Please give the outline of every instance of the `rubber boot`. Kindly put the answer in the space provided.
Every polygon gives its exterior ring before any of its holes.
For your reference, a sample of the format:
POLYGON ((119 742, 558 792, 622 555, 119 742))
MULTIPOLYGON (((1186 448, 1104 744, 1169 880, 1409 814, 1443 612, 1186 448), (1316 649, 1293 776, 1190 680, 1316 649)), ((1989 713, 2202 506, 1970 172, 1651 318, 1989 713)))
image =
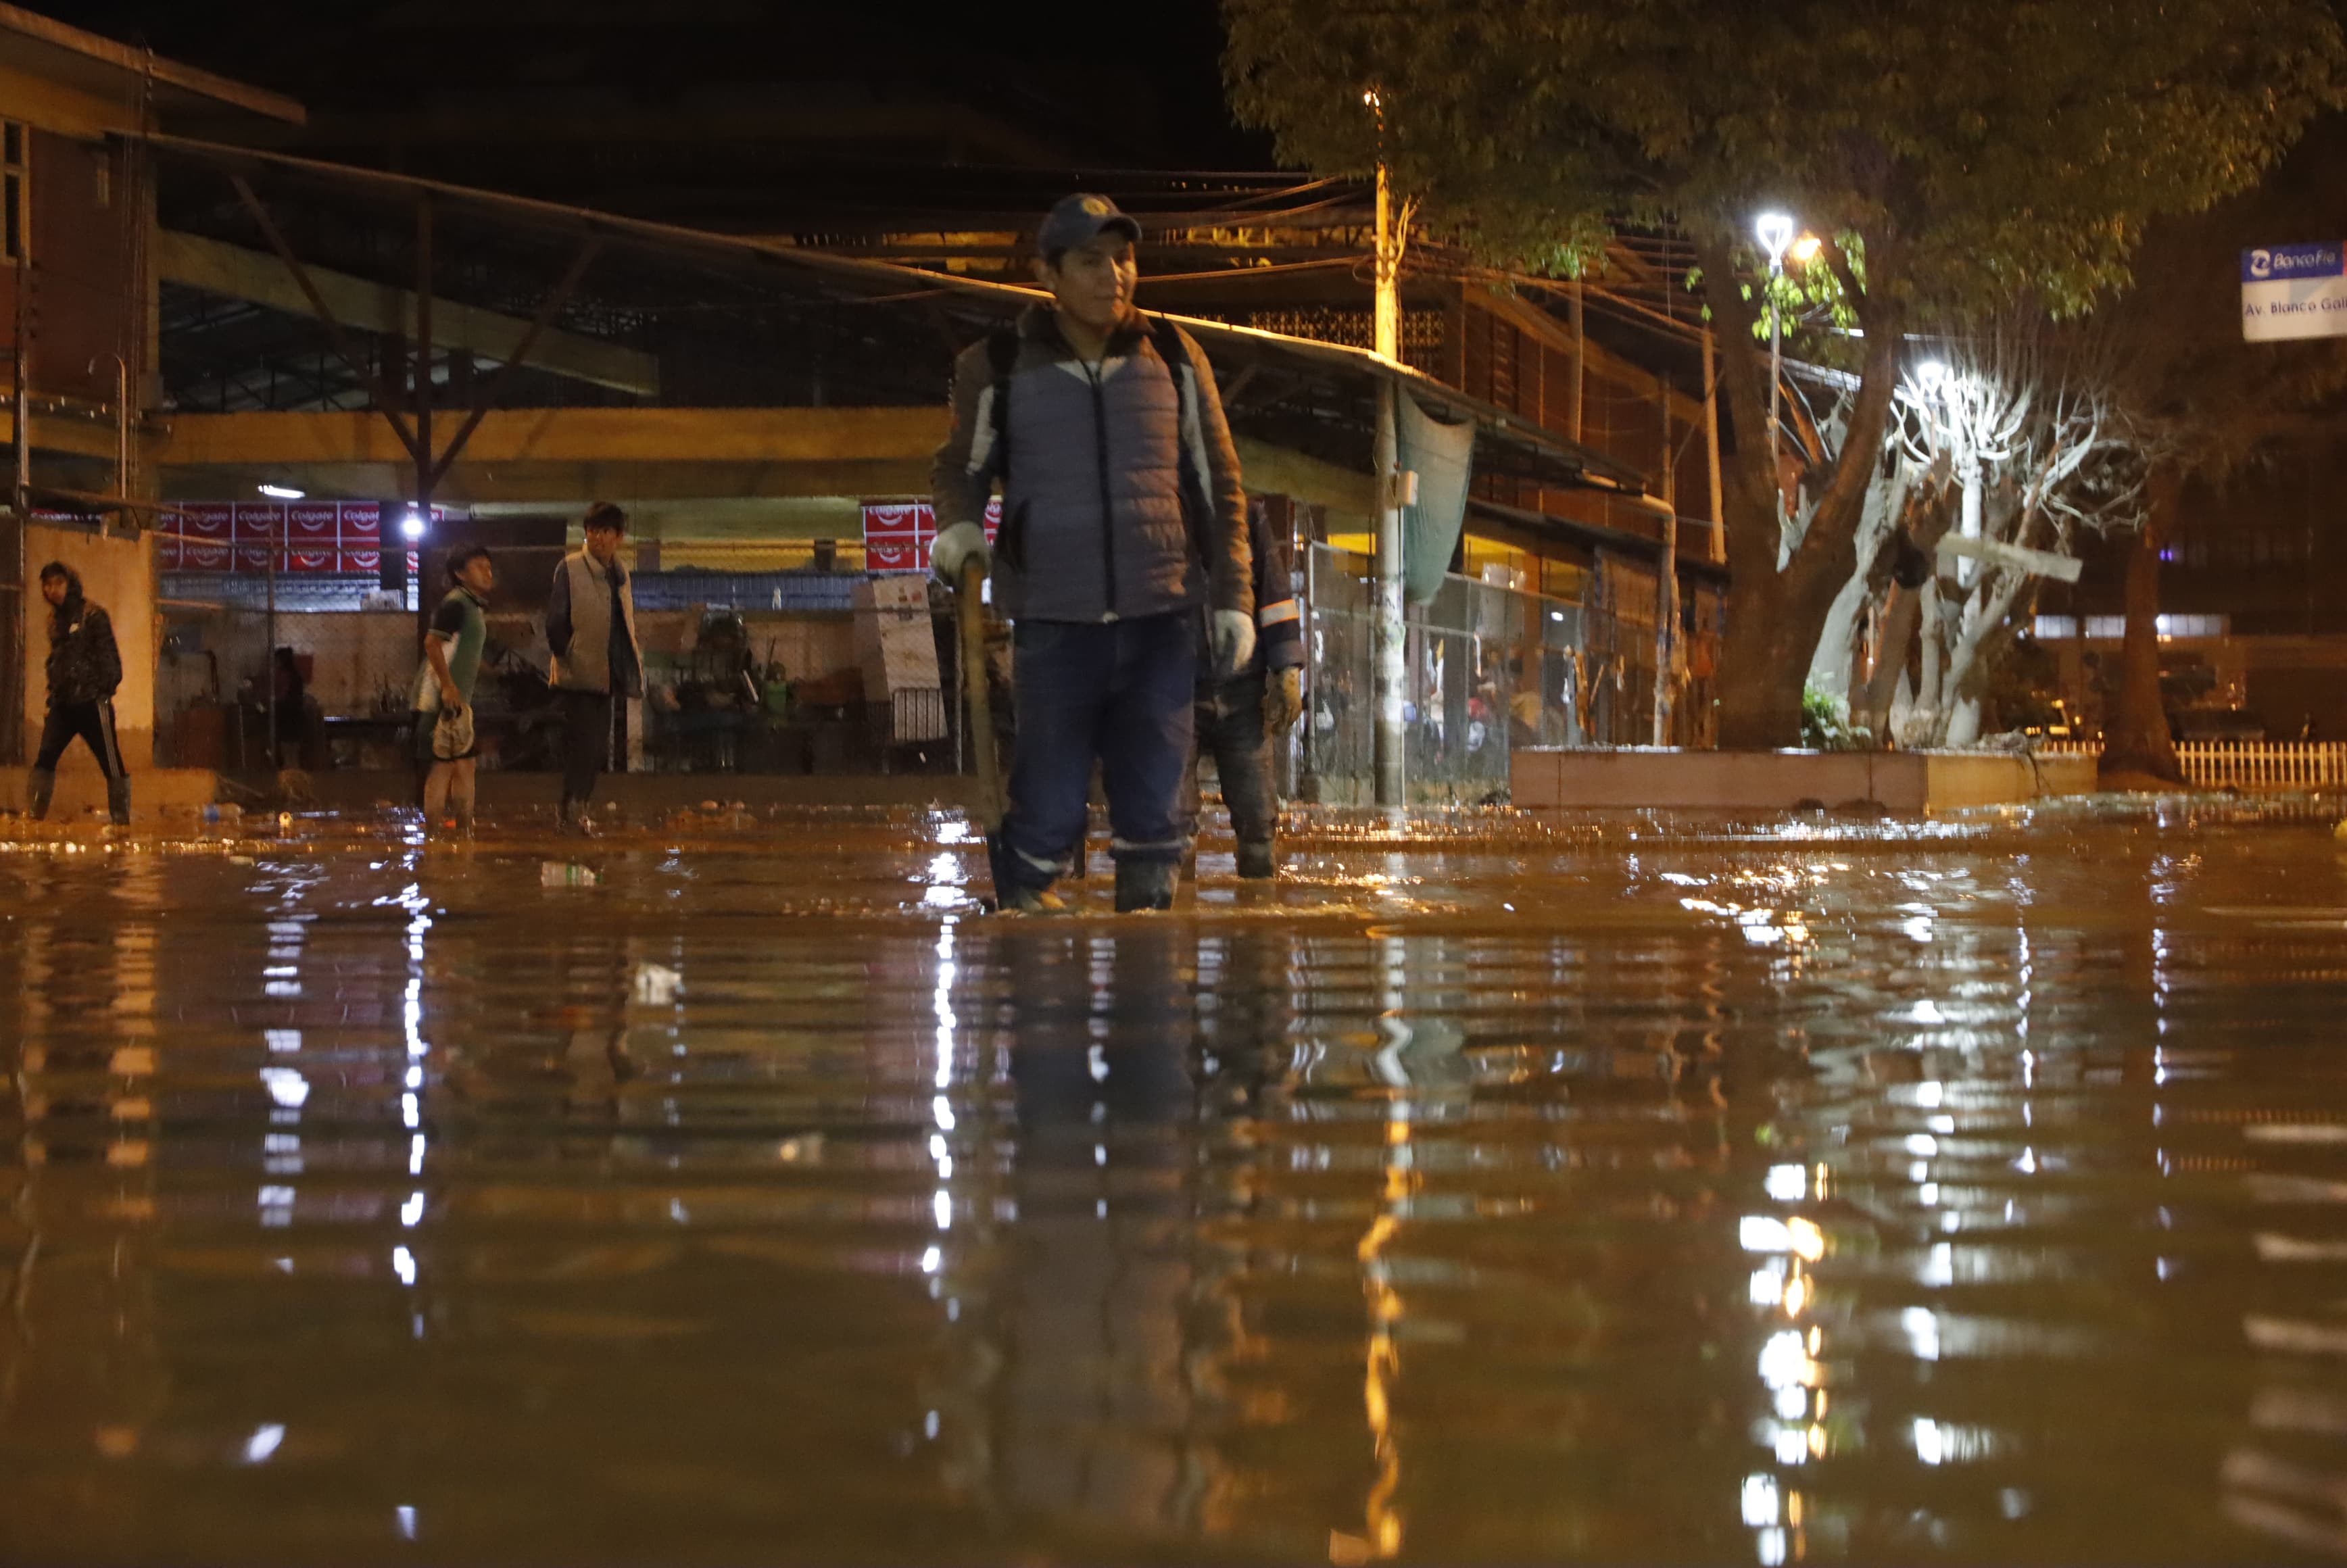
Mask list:
POLYGON ((1177 861, 1118 862, 1115 868, 1115 909, 1120 913, 1172 908, 1178 865, 1177 861))
POLYGON ((1273 844, 1269 841, 1241 841, 1236 845, 1236 875, 1245 879, 1269 879, 1277 876, 1277 866, 1273 844))
POLYGON ((109 816, 114 825, 127 827, 130 822, 130 782, 127 775, 108 782, 108 795, 109 816))
POLYGON ((50 806, 55 781, 54 771, 35 769, 30 772, 28 781, 28 808, 31 818, 36 821, 45 820, 50 806))
POLYGON ((1068 906, 1050 886, 1036 887, 1023 883, 1008 869, 1013 854, 999 835, 988 835, 985 841, 994 897, 987 907, 997 912, 1053 915, 1067 913, 1068 906))

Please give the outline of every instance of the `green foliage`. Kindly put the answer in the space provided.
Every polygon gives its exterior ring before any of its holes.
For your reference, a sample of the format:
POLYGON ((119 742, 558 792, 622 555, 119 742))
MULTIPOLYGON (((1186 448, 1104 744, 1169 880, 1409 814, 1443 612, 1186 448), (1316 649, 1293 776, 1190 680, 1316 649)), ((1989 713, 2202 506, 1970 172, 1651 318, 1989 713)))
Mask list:
POLYGON ((1821 751, 1847 751, 1869 749, 1873 742, 1870 730, 1850 725, 1847 704, 1823 690, 1813 686, 1805 688, 1801 713, 1801 745, 1807 749, 1821 751))
POLYGON ((1743 241, 1755 210, 1779 205, 1823 237, 1863 241, 1874 272, 1862 287, 1925 314, 2003 302, 2022 290, 2074 311, 2126 279, 2130 251, 2154 213, 2191 210, 2252 184, 2321 106, 2339 101, 2342 54, 2337 19, 2323 0, 1225 0, 1227 81, 1240 118, 1274 133, 1283 158, 1323 172, 1367 173, 1383 152, 1401 189, 1426 199, 1428 217, 1513 264, 1554 268, 1585 253, 1614 220, 1669 221, 1700 236, 1743 241))
POLYGON ((1993 712, 1990 729, 2007 731, 2043 729, 2063 723, 2064 715, 2056 704, 2061 690, 2059 662, 2053 653, 2030 636, 2007 630, 1983 648, 1978 667, 1985 701, 1993 712))

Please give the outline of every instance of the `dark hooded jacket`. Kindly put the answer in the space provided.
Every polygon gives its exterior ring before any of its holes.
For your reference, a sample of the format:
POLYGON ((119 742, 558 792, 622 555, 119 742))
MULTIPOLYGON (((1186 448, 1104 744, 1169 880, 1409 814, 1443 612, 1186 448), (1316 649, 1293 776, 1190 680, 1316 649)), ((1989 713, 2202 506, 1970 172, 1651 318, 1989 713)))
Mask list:
POLYGON ((50 649, 46 663, 49 704, 53 707, 109 700, 120 684, 123 669, 107 610, 86 599, 81 579, 72 569, 55 563, 44 569, 44 579, 62 573, 68 586, 65 600, 51 610, 49 627, 50 649))

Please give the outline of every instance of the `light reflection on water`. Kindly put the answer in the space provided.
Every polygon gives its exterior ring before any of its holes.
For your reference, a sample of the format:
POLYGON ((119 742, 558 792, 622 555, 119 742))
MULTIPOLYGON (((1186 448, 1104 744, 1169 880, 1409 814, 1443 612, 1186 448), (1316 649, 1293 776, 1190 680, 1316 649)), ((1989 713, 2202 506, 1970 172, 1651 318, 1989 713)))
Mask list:
POLYGON ((1210 845, 1194 910, 1177 917, 1055 921, 979 917, 979 847, 949 815, 807 812, 726 837, 678 829, 574 850, 513 837, 455 854, 321 821, 260 841, 0 845, 0 984, 18 999, 0 1038, 0 1560, 501 1558, 574 1562, 956 1557, 1799 1561, 2033 1557, 2199 1561, 2347 1551, 2347 1083, 2331 1053, 2347 990, 2347 869, 2321 822, 2275 811, 2077 809, 1931 824, 1553 822, 1470 813, 1402 832, 1368 815, 1313 820, 1278 889, 1237 885, 1210 845))

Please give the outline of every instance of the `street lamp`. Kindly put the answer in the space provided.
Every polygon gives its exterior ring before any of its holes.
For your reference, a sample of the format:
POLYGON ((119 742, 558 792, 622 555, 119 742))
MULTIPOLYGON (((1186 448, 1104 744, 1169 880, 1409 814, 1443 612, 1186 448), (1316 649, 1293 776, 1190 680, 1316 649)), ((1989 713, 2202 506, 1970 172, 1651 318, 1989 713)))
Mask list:
POLYGON ((1781 380, 1781 316, 1774 284, 1782 277, 1784 258, 1797 231, 1790 216, 1775 211, 1760 214, 1755 224, 1756 237, 1769 259, 1771 368, 1768 430, 1773 470, 1777 460, 1780 418, 1781 380))

